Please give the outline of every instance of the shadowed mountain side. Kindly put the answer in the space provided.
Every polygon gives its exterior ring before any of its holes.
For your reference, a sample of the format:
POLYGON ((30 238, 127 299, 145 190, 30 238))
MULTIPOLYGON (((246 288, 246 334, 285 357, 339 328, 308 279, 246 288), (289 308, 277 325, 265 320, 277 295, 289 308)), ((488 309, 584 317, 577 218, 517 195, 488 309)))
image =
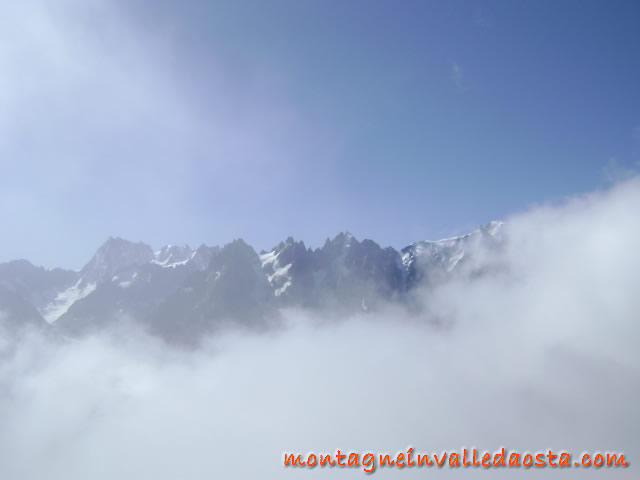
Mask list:
POLYGON ((108 326, 113 323, 123 320, 132 320, 143 321, 156 309, 163 299, 178 289, 193 270, 185 265, 169 269, 153 264, 148 264, 122 269, 109 281, 100 285, 88 296, 77 301, 55 323, 56 327, 66 334, 76 335, 92 332, 108 326))
POLYGON ((276 313, 273 297, 273 291, 261 269, 260 259, 254 250, 242 240, 236 240, 226 246, 214 257, 206 270, 192 274, 180 289, 166 299, 153 314, 151 318, 151 331, 166 339, 181 343, 196 343, 203 333, 212 333, 232 323, 250 328, 263 328, 276 313))
POLYGON ((73 285, 78 280, 78 272, 58 268, 50 270, 35 266, 26 260, 14 260, 0 265, 0 286, 12 291, 37 309, 41 309, 55 298, 59 292, 73 285))
POLYGON ((271 251, 261 253, 262 265, 280 305, 309 307, 314 308, 327 307, 350 310, 371 308, 380 300, 390 301, 399 297, 405 289, 405 285, 400 254, 390 247, 384 249, 371 240, 357 241, 350 233, 341 233, 332 240, 328 239, 322 248, 316 250, 306 249, 303 242, 295 242, 291 237, 271 251))
POLYGON ((6 289, 6 295, 0 299, 0 311, 22 311, 27 319, 37 318, 46 326, 45 320, 53 325, 52 330, 67 336, 77 336, 97 331, 120 322, 135 322, 169 341, 195 344, 199 337, 231 325, 247 328, 264 328, 277 320, 279 308, 298 307, 345 314, 378 310, 381 304, 392 302, 413 308, 413 293, 420 284, 434 285, 446 279, 454 270, 462 272, 473 249, 501 246, 501 223, 493 222, 467 235, 438 241, 418 241, 399 252, 391 247, 383 248, 371 240, 359 241, 347 231, 327 240, 321 248, 313 250, 291 237, 259 255, 242 240, 236 240, 222 248, 203 245, 196 249, 185 246, 168 245, 156 251, 148 245, 111 237, 101 246, 82 270, 74 272, 57 269, 49 270, 34 266, 24 260, 0 264, 0 285, 6 289))
POLYGON ((26 327, 33 327, 45 330, 48 326, 37 310, 27 301, 17 294, 0 285, 0 327, 10 331, 17 331, 26 327))

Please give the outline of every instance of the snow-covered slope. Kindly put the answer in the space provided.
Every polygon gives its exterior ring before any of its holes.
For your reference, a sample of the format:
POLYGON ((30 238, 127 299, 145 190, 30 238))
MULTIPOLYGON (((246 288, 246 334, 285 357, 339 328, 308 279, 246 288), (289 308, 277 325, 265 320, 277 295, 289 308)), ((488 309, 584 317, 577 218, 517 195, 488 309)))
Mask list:
POLYGON ((137 312, 145 309, 136 307, 135 294, 145 290, 154 291, 158 298, 157 302, 149 302, 147 294, 139 303, 155 304, 160 302, 167 291, 178 287, 190 272, 204 270, 219 248, 202 245, 197 249, 168 245, 154 252, 151 247, 141 242, 134 243, 117 237, 110 237, 96 252, 90 260, 77 275, 77 281, 58 291, 44 304, 38 308, 47 322, 52 323, 66 315, 73 306, 82 303, 82 307, 76 307, 77 312, 72 316, 85 315, 98 318, 102 312, 105 316, 112 310, 109 306, 123 303, 122 297, 128 297, 127 304, 137 312), (160 272, 150 266, 174 271, 160 272), (133 290, 125 293, 124 288, 133 290), (105 291, 111 292, 106 296, 105 291))
POLYGON ((503 222, 494 221, 466 235, 433 241, 419 241, 401 250, 403 267, 406 274, 409 288, 421 282, 436 282, 444 275, 453 271, 465 258, 469 251, 481 244, 500 242, 503 222))
POLYGON ((121 269, 133 265, 141 265, 155 260, 155 256, 151 247, 141 242, 136 243, 116 237, 110 237, 97 251, 80 273, 82 281, 88 283, 94 283, 98 284, 111 279, 116 272, 121 269))
POLYGON ((45 320, 49 323, 53 323, 61 316, 76 302, 84 298, 96 289, 96 283, 89 283, 80 279, 73 285, 57 294, 50 302, 40 309, 40 312, 45 320))
POLYGON ((219 322, 236 321, 250 323, 279 307, 335 308, 351 310, 370 310, 382 301, 403 301, 407 293, 419 284, 438 282, 465 263, 475 245, 500 244, 503 229, 501 222, 492 222, 469 234, 441 240, 416 242, 399 251, 390 247, 384 248, 371 240, 358 240, 348 232, 341 233, 314 250, 291 238, 258 255, 249 245, 239 239, 221 248, 202 245, 195 250, 188 246, 167 245, 155 251, 147 244, 110 237, 79 272, 41 269, 23 260, 0 265, 0 286, 6 290, 5 301, 24 311, 25 302, 45 320, 66 333, 79 333, 95 329, 125 317, 143 320, 162 336, 173 336, 181 328, 189 328, 189 338, 193 339, 200 330, 211 332, 219 322))

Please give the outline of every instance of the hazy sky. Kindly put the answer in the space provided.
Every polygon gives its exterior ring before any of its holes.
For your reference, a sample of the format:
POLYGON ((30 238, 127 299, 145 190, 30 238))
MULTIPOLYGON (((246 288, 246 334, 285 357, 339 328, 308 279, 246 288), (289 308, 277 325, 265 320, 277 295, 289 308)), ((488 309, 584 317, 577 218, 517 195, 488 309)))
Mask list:
POLYGON ((640 158, 640 3, 629 1, 595 2, 258 1, 204 2, 66 0, 50 2, 36 0, 0 3, 0 221, 3 230, 0 261, 23 257, 37 264, 80 268, 109 234, 147 242, 156 247, 166 243, 221 244, 240 236, 260 250, 292 235, 315 247, 342 229, 398 248, 418 239, 441 237, 464 231, 527 206, 594 189, 634 168, 640 158))

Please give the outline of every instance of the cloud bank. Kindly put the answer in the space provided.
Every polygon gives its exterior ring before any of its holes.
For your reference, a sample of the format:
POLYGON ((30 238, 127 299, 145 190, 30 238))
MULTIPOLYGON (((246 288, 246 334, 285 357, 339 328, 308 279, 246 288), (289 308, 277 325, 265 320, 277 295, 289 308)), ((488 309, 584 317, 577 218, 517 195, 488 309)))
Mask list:
POLYGON ((640 297, 637 293, 640 258, 636 240, 640 231, 640 179, 634 178, 608 190, 533 209, 506 220, 504 248, 474 252, 464 271, 448 283, 421 293, 423 308, 418 315, 395 309, 349 318, 312 318, 302 311, 286 311, 289 326, 284 330, 261 335, 236 334, 210 340, 206 347, 192 352, 179 351, 130 330, 62 344, 31 335, 16 343, 4 340, 0 368, 0 477, 12 479, 100 479, 313 478, 363 478, 362 470, 315 469, 302 471, 282 468, 282 453, 345 450, 393 452, 412 446, 417 452, 472 447, 492 451, 501 447, 532 451, 548 449, 625 451, 632 465, 625 470, 466 470, 380 469, 374 474, 383 478, 460 475, 494 478, 596 478, 639 478, 634 461, 640 453, 638 398, 640 391, 640 358, 638 354, 640 297))

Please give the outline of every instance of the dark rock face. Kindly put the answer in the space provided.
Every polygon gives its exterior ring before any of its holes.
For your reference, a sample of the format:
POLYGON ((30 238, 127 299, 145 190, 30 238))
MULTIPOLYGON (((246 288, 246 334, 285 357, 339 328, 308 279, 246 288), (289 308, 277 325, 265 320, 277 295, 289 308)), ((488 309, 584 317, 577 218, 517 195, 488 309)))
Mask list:
POLYGON ((123 319, 127 320, 144 321, 156 309, 163 299, 178 289, 193 270, 184 265, 173 268, 166 268, 153 264, 146 264, 138 266, 132 266, 118 271, 111 280, 102 283, 89 295, 73 303, 70 307, 56 322, 57 327, 66 334, 74 335, 93 332, 123 319))
POLYGON ((223 248, 214 256, 206 270, 192 274, 175 293, 169 296, 154 313, 151 320, 151 330, 165 338, 180 342, 193 343, 204 333, 214 332, 231 323, 235 323, 248 327, 259 328, 264 326, 269 316, 274 314, 273 303, 273 291, 262 270, 259 257, 251 247, 241 240, 236 240, 223 248))
POLYGON ((147 245, 110 237, 81 271, 46 270, 23 260, 0 264, 0 316, 6 324, 33 323, 48 326, 45 321, 54 322, 52 329, 67 335, 79 335, 96 331, 122 321, 136 321, 169 341, 195 344, 201 336, 233 325, 256 329, 265 328, 275 321, 280 307, 298 307, 349 312, 375 310, 383 302, 406 302, 411 291, 421 284, 435 284, 465 263, 473 249, 479 245, 499 248, 501 241, 501 223, 492 223, 470 234, 445 240, 416 242, 398 252, 391 247, 383 248, 371 240, 359 241, 346 231, 327 241, 322 247, 314 250, 307 248, 303 242, 289 238, 272 249, 259 255, 242 240, 235 240, 222 248, 202 246, 195 250, 188 247, 166 246, 155 252, 147 245))

